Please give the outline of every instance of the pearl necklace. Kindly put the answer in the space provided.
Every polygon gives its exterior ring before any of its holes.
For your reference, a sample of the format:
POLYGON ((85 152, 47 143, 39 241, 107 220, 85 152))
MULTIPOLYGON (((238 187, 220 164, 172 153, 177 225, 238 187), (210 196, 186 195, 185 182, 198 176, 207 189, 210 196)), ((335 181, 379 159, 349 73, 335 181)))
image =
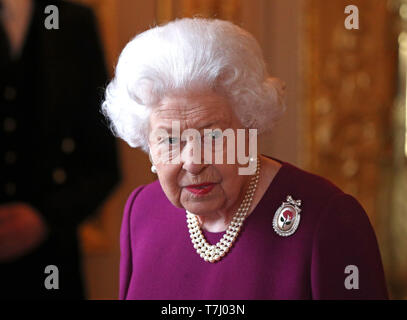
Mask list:
POLYGON ((213 263, 220 260, 227 254, 237 238, 252 202, 254 194, 256 190, 260 172, 260 161, 257 157, 257 165, 255 174, 251 179, 243 201, 231 221, 225 233, 218 243, 214 245, 210 245, 206 240, 199 225, 198 217, 186 209, 187 222, 191 240, 196 251, 205 261, 213 263))

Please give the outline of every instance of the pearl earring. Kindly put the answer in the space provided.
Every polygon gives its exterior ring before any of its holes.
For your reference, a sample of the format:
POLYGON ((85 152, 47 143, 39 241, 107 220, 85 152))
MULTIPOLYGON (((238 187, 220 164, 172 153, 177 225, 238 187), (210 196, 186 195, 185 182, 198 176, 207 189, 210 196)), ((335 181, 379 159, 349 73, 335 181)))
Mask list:
POLYGON ((148 153, 149 159, 152 164, 151 169, 151 173, 152 171, 155 175, 157 172, 155 165, 154 165, 152 160, 151 153, 148 153))

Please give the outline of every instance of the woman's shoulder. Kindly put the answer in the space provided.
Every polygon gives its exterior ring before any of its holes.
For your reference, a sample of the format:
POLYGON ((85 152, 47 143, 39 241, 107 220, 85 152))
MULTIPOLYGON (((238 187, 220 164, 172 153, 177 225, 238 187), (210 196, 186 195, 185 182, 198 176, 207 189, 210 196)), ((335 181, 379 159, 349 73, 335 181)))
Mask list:
POLYGON ((128 199, 138 198, 138 197, 142 195, 144 196, 148 194, 148 196, 155 195, 161 191, 162 193, 162 190, 158 179, 150 183, 146 184, 142 184, 134 188, 130 193, 128 197, 128 199))
POLYGON ((343 193, 343 191, 331 181, 327 178, 311 172, 305 169, 303 169, 293 164, 288 162, 280 161, 282 165, 279 174, 282 176, 279 182, 280 186, 285 186, 288 188, 294 188, 302 193, 313 193, 317 192, 325 196, 343 193))
POLYGON ((122 228, 126 228, 129 226, 134 225, 134 221, 137 221, 137 225, 141 226, 146 223, 157 218, 164 209, 169 212, 175 209, 171 204, 165 195, 158 180, 156 180, 148 184, 144 184, 137 187, 130 193, 125 203, 122 220, 122 228))
MULTIPOLYGON (((274 194, 274 198, 281 202, 285 201, 287 196, 291 196, 294 200, 301 200, 301 218, 305 224, 306 222, 309 228, 316 231, 316 227, 322 223, 331 221, 333 223, 332 227, 340 228, 355 222, 355 220, 369 228, 370 226, 369 219, 363 207, 355 197, 345 192, 340 188, 328 179, 316 174, 300 168, 290 163, 281 161, 282 166, 270 186, 270 194, 274 194)), ((327 225, 325 228, 330 229, 327 225)))
POLYGON ((135 205, 145 205, 152 202, 153 199, 155 204, 161 202, 168 200, 167 199, 162 189, 158 179, 148 184, 143 184, 133 189, 127 199, 125 209, 126 210, 135 205))

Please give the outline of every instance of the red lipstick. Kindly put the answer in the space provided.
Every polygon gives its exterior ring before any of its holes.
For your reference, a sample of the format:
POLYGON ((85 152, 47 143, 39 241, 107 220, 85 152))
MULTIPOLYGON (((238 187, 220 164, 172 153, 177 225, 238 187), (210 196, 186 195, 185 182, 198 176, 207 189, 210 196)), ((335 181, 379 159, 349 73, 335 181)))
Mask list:
POLYGON ((192 193, 196 195, 203 195, 208 193, 212 190, 215 185, 214 183, 201 183, 203 184, 185 186, 187 187, 185 188, 192 193))

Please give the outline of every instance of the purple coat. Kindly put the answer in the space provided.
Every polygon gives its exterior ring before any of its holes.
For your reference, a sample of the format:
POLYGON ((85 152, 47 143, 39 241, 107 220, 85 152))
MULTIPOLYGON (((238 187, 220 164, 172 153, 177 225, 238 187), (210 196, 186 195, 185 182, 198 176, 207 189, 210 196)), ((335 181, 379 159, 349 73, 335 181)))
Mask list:
MULTIPOLYGON (((125 207, 120 238, 121 249, 120 270, 120 299, 190 300, 261 299, 388 299, 384 273, 376 237, 365 211, 353 197, 345 193, 323 178, 306 172, 288 163, 279 161, 282 165, 258 205, 245 221, 239 237, 230 251, 222 260, 214 264, 204 261, 196 252, 189 237, 185 210, 173 206, 166 197, 158 181, 136 188, 129 197, 125 207), (279 236, 273 229, 272 222, 275 213, 287 196, 302 200, 300 222, 295 233, 286 237, 279 236), (352 276, 353 289, 344 285, 352 276), (345 270, 347 266, 355 266, 352 270, 345 270)), ((207 241, 213 245, 225 234, 203 231, 207 241)))

